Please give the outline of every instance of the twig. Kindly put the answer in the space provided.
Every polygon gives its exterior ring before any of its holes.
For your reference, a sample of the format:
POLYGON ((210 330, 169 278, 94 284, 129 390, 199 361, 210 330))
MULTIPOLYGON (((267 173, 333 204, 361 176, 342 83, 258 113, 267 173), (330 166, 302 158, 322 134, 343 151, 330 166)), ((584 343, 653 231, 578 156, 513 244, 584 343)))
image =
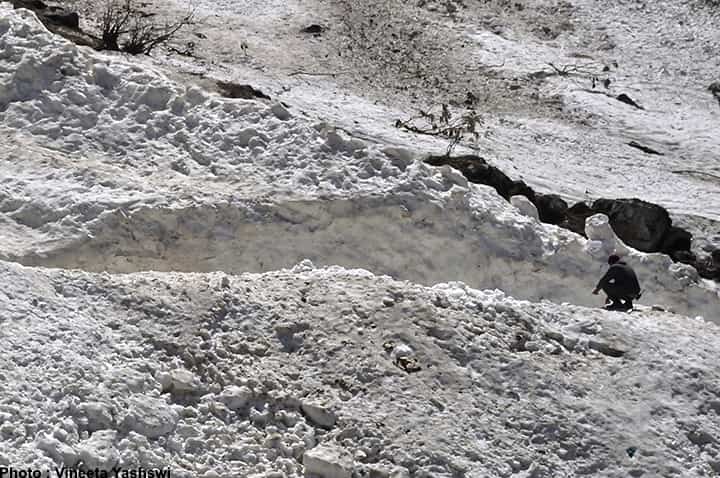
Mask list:
POLYGON ((300 70, 288 74, 288 76, 306 75, 311 76, 335 76, 341 74, 345 74, 350 73, 350 71, 330 72, 308 72, 300 70))
POLYGON ((673 170, 672 173, 679 174, 688 174, 703 175, 716 179, 720 180, 720 176, 710 173, 702 171, 690 170, 673 170))

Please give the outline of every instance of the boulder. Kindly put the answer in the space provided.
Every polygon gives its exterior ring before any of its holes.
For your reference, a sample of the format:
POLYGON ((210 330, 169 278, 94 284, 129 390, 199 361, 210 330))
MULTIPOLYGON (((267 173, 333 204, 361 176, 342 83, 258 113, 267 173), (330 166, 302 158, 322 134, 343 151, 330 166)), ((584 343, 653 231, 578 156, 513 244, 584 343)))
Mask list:
POLYGON ((691 251, 692 235, 691 233, 681 228, 672 225, 663 238, 659 251, 674 256, 675 252, 683 251, 691 251))
POLYGON ((637 199, 598 199, 593 204, 592 209, 596 212, 602 213, 608 216, 612 228, 622 241, 634 248, 644 252, 654 252, 660 250, 664 239, 671 229, 671 221, 668 213, 663 207, 637 199))
POLYGON ((568 204, 559 196, 555 194, 537 194, 534 203, 536 205, 539 215, 541 221, 550 224, 561 224, 565 219, 568 208, 568 204))
POLYGON ((686 251, 680 250, 682 251, 674 251, 671 255, 672 259, 676 262, 678 262, 696 267, 697 263, 697 256, 690 251, 686 251))
POLYGON ((521 195, 525 196, 532 201, 535 199, 535 193, 529 186, 522 181, 513 180, 497 168, 487 163, 487 161, 480 157, 472 155, 465 155, 456 157, 442 156, 430 156, 426 161, 429 165, 438 166, 448 165, 451 167, 458 170, 472 183, 488 185, 494 188, 504 199, 509 200, 511 196, 517 195, 521 195))

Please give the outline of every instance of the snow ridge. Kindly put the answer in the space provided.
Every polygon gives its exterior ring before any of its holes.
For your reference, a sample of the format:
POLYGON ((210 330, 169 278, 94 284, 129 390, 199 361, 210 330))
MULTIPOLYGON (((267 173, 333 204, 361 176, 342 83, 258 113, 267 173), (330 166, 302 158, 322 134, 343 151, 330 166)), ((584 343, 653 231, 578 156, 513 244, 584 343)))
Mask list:
MULTIPOLYGON (((216 97, 193 87, 183 88, 155 70, 75 46, 49 34, 30 11, 10 11, 3 17, 0 40, 6 52, 0 77, 3 128, 12 136, 2 154, 7 176, 0 193, 4 232, 15 240, 0 256, 27 264, 125 272, 148 270, 259 272, 290 266, 307 257, 318 263, 360 267, 429 285, 450 280, 463 280, 474 288, 498 287, 522 298, 592 305, 597 300, 588 294, 602 270, 606 248, 524 216, 486 187, 470 185, 456 170, 426 166, 406 150, 369 144, 347 137, 324 124, 313 124, 300 117, 278 118, 278 106, 216 97)), ((632 252, 653 303, 717 321, 718 291, 710 282, 679 276, 665 257, 632 252)))

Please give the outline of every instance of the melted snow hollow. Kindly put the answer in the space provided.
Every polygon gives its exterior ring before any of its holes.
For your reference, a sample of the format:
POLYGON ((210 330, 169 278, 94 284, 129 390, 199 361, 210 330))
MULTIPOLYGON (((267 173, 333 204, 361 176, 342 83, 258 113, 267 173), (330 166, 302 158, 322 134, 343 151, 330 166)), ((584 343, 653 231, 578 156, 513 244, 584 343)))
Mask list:
POLYGON ((328 124, 294 116, 280 104, 225 99, 169 79, 162 71, 76 46, 47 32, 30 11, 12 9, 0 6, 0 252, 0 336, 4 348, 0 360, 0 466, 171 467, 174 476, 334 477, 628 476, 705 476, 718 471, 720 395, 715 360, 718 354, 718 289, 664 256, 627 250, 646 290, 642 301, 708 321, 642 308, 630 316, 582 307, 601 305, 591 291, 609 252, 625 248, 600 221, 591 227, 590 240, 527 217, 487 187, 470 184, 455 170, 424 165, 411 150, 349 139, 328 124), (400 367, 404 358, 415 360, 421 370, 410 373, 400 367))

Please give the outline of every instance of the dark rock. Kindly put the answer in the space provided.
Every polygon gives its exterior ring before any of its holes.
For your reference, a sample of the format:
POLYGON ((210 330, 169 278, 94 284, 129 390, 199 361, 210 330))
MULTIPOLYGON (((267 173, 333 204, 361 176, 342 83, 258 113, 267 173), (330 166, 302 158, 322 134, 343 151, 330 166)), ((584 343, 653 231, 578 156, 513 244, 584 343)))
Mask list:
POLYGON ((643 145, 635 141, 631 141, 627 143, 630 146, 640 150, 648 154, 655 155, 662 155, 664 154, 660 152, 649 147, 643 145))
POLYGON ((320 25, 316 24, 312 24, 300 30, 302 33, 313 34, 318 35, 324 32, 325 28, 320 25))
POLYGON ((616 97, 617 100, 624 103, 639 109, 645 109, 639 105, 627 95, 624 93, 622 93, 616 97))
POLYGON ((40 0, 26 0, 19 3, 23 4, 22 8, 27 8, 33 10, 42 10, 48 7, 47 6, 46 4, 40 0))
POLYGON ((568 210, 568 204, 559 196, 555 194, 537 194, 534 203, 538 210, 539 217, 542 222, 553 224, 561 224, 566 218, 566 214, 568 210))
POLYGON ((692 234, 681 228, 672 226, 668 232, 664 236, 660 249, 661 252, 671 255, 677 251, 690 251, 692 240, 692 234))
POLYGON ((62 25, 75 30, 79 30, 79 16, 77 12, 65 12, 67 13, 59 14, 49 17, 54 21, 62 25))
POLYGON ((694 265, 700 276, 706 279, 712 279, 710 280, 720 281, 720 249, 716 249, 711 253, 710 257, 705 257, 698 259, 694 265))
POLYGON ((711 83, 708 88, 708 89, 718 101, 720 104, 720 81, 716 81, 716 82, 711 83))
POLYGON ((219 88, 222 95, 229 98, 250 99, 258 98, 269 99, 271 98, 261 91, 256 89, 249 85, 245 84, 237 84, 221 81, 217 81, 217 85, 219 88))
POLYGON ((532 189, 522 181, 514 181, 497 168, 488 164, 483 158, 472 155, 467 155, 458 157, 438 156, 430 156, 426 161, 429 165, 437 166, 448 165, 458 170, 472 183, 483 184, 493 187, 501 196, 507 200, 514 195, 523 195, 534 202, 535 195, 532 189))
POLYGON ((560 226, 583 236, 585 236, 585 225, 586 219, 596 213, 586 202, 579 202, 569 208, 566 212, 564 221, 559 224, 560 226))
POLYGON ((79 30, 79 16, 77 12, 68 11, 55 7, 50 7, 50 11, 44 12, 41 14, 48 20, 60 26, 63 26, 75 30, 79 30))
POLYGON ((697 263, 697 258, 695 254, 690 251, 682 250, 674 251, 670 254, 672 259, 676 262, 678 262, 696 267, 697 263))
POLYGON ((593 210, 607 215, 614 231, 624 242, 632 247, 645 252, 654 252, 659 251, 664 239, 671 229, 671 221, 668 213, 663 207, 637 199, 597 199, 592 206, 593 210))

